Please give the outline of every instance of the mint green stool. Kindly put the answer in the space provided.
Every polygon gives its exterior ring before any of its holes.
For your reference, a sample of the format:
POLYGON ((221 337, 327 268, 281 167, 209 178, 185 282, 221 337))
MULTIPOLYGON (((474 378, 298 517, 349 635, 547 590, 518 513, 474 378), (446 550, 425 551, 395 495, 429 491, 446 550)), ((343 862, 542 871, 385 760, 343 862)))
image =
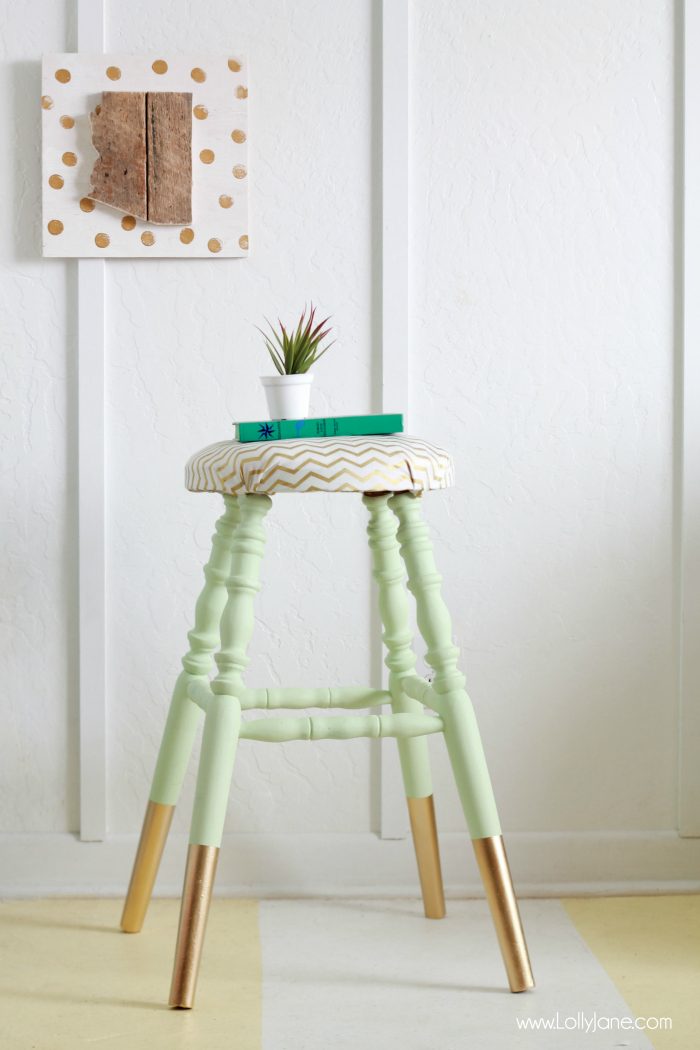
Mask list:
POLYGON ((137 933, 142 927, 174 810, 202 715, 204 728, 170 997, 171 1007, 192 1008, 237 747, 240 739, 272 742, 387 737, 397 738, 426 917, 443 918, 445 910, 426 735, 443 733, 496 930, 511 991, 520 993, 534 985, 490 780, 474 713, 458 663, 458 656, 427 529, 421 514, 422 492, 452 485, 452 462, 447 453, 419 439, 401 435, 250 443, 223 442, 207 447, 188 461, 186 479, 190 491, 222 493, 225 507, 217 526, 182 670, 175 686, 122 919, 122 930, 137 933), (379 601, 389 678, 387 691, 351 686, 318 689, 246 687, 243 674, 254 623, 253 605, 265 543, 263 521, 271 506, 270 495, 287 491, 361 492, 369 515, 368 534, 379 601), (256 709, 378 708, 388 704, 390 714, 243 719, 242 713, 256 709), (434 675, 431 685, 416 674, 405 582, 416 601, 417 622, 434 675), (218 674, 210 680, 213 656, 218 674))

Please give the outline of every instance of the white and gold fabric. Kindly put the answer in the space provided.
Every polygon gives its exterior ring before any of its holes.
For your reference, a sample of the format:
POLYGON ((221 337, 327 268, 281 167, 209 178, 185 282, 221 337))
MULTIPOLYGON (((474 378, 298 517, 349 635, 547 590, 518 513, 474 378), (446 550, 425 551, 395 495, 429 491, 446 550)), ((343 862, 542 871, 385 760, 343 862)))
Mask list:
POLYGON ((228 495, 243 493, 321 492, 419 492, 450 487, 454 482, 452 457, 446 451, 424 440, 403 435, 297 439, 242 443, 234 441, 223 441, 208 446, 191 457, 186 468, 186 488, 195 492, 215 492, 228 495))

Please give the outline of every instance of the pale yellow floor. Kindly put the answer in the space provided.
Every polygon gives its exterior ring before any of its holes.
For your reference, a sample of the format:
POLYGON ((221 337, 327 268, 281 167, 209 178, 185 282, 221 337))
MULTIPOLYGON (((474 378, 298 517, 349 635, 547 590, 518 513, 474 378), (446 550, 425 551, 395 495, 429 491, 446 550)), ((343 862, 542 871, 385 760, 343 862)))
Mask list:
POLYGON ((622 1031, 614 1039, 564 1033, 526 1034, 515 1029, 515 1015, 551 1015, 553 1009, 609 1009, 612 997, 634 1017, 665 1016, 673 1018, 672 1032, 645 1032, 654 1050, 696 1050, 700 1045, 700 896, 576 899, 562 902, 568 919, 557 902, 522 902, 540 985, 530 997, 509 996, 503 987, 501 967, 483 902, 452 902, 450 924, 424 923, 419 902, 258 902, 217 899, 213 902, 195 1011, 168 1011, 166 1005, 179 904, 175 901, 154 901, 143 934, 131 937, 118 931, 120 902, 109 900, 53 900, 0 902, 0 1050, 73 1050, 84 1047, 136 1050, 314 1050, 429 1048, 422 1025, 414 1015, 417 988, 441 1025, 439 1046, 460 1046, 467 1035, 483 1048, 556 1046, 556 1050, 620 1045, 648 1046, 642 1037, 626 1042, 622 1031), (414 959, 433 958, 429 971, 417 981, 414 959), (384 960, 373 971, 373 955, 387 941, 384 960), (338 1012, 345 1002, 350 1012, 343 1022, 338 1012), (583 948, 574 928, 595 957, 583 948), (369 1023, 367 1009, 377 1007, 369 1023))
POLYGON ((636 1017, 671 1017, 673 1030, 646 1033, 656 1050, 696 1050, 700 1045, 700 896, 629 897, 565 900, 563 904, 581 935, 613 980, 636 1017))
POLYGON ((196 1011, 168 1011, 166 1007, 179 904, 172 900, 152 902, 143 935, 126 935, 119 931, 120 903, 112 900, 61 900, 3 902, 0 906, 0 1047, 4 1050, 70 1050, 83 1046, 124 1050, 190 1050, 194 1047, 210 1050, 261 1050, 261 989, 257 902, 219 899, 213 903, 201 973, 196 1011))

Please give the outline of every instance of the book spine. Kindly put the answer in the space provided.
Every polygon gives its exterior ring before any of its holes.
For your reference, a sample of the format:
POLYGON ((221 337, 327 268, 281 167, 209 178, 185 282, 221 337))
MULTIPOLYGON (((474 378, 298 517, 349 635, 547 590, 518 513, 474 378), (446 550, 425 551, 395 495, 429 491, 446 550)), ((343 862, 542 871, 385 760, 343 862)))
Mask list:
POLYGON ((327 436, 327 425, 329 421, 320 417, 319 419, 292 420, 284 420, 280 421, 280 436, 284 439, 321 437, 327 436))
POLYGON ((237 440, 241 442, 270 441, 286 439, 376 435, 398 433, 403 432, 403 417, 399 414, 392 415, 361 417, 334 417, 299 420, 281 420, 240 423, 236 424, 237 440))
POLYGON ((277 440, 281 437, 280 428, 280 421, 266 421, 264 422, 254 422, 240 423, 236 424, 236 436, 238 441, 243 442, 249 442, 265 440, 277 440))
POLYGON ((360 436, 383 435, 403 432, 403 418, 399 415, 372 417, 347 417, 327 420, 327 436, 360 436))

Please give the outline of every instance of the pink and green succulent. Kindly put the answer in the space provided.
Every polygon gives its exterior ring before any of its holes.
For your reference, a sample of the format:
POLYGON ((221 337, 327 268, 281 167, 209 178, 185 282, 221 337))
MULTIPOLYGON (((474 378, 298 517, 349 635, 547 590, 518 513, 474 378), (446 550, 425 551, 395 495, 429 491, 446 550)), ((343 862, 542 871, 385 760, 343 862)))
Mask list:
POLYGON ((331 332, 331 327, 326 327, 330 317, 316 323, 315 318, 316 310, 312 303, 307 313, 305 306, 295 329, 288 331, 279 319, 277 329, 266 319, 271 334, 259 329, 264 338, 266 347, 277 371, 280 375, 305 374, 335 342, 325 342, 331 332))

